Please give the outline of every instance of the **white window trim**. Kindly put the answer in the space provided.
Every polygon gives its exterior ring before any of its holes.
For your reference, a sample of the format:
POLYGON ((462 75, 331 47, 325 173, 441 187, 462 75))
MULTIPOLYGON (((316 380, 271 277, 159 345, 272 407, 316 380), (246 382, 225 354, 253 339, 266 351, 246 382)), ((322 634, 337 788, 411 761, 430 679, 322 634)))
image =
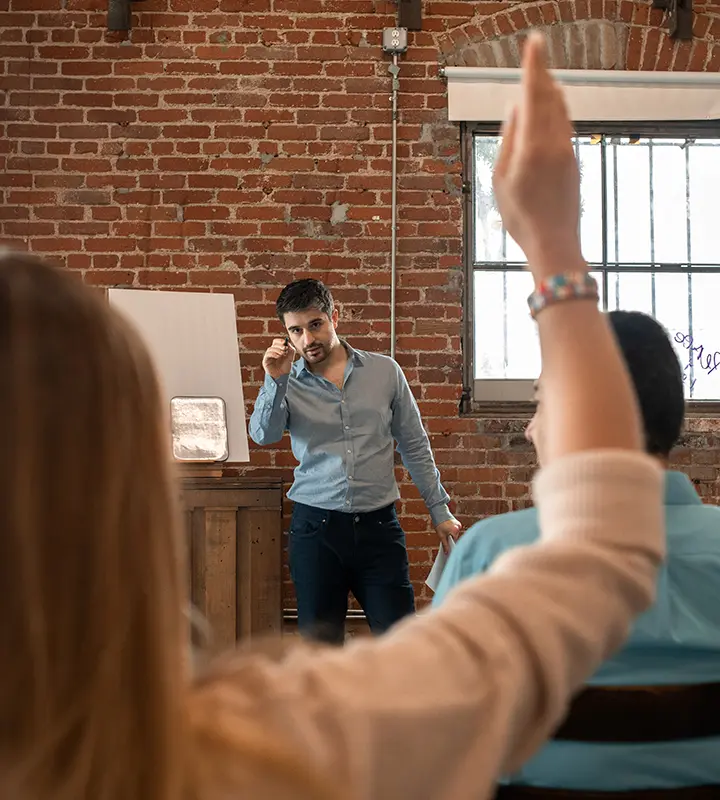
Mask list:
MULTIPOLYGON (((720 119, 720 74, 692 72, 657 72, 598 70, 554 70, 553 75, 564 88, 570 115, 574 122, 690 121, 720 119)), ((518 99, 521 69, 503 68, 445 67, 442 71, 448 82, 448 113, 450 122, 501 122, 518 99)))
POLYGON ((495 379, 479 379, 475 378, 473 390, 475 402, 484 403, 518 402, 527 403, 531 402, 533 398, 533 389, 534 379, 505 379, 501 378, 495 379))

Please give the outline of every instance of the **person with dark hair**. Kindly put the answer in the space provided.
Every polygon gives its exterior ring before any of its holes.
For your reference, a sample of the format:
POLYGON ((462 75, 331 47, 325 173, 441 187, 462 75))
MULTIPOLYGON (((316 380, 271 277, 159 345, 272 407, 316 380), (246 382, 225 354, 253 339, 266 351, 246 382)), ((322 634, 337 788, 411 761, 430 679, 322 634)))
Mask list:
POLYGON ((299 630, 307 636, 332 643, 343 643, 349 592, 360 602, 373 633, 380 633, 414 610, 414 595, 410 578, 405 536, 394 509, 399 495, 394 473, 394 441, 411 476, 424 499, 443 547, 448 548, 448 537, 457 537, 461 527, 448 508, 449 497, 443 488, 420 413, 401 368, 388 356, 355 349, 337 336, 338 314, 329 289, 317 279, 299 279, 284 287, 276 303, 277 314, 289 336, 275 339, 262 358, 266 376, 249 424, 250 437, 259 445, 278 442, 288 430, 293 452, 299 463, 288 497, 294 501, 289 543, 290 569, 296 592, 299 630))
POLYGON ((666 331, 657 321, 643 313, 627 311, 611 311, 608 316, 634 384, 642 414, 646 451, 662 460, 667 467, 667 458, 681 435, 684 420, 685 406, 682 369, 666 331))
MULTIPOLYGON (((667 530, 667 562, 662 568, 655 605, 639 618, 624 649, 601 666, 587 686, 591 687, 691 687, 720 682, 720 605, 716 599, 720 582, 720 507, 704 505, 686 474, 668 469, 670 455, 682 432, 685 409, 682 368, 665 329, 654 319, 640 312, 614 311, 606 314, 634 385, 641 413, 645 449, 665 470, 665 518, 667 530)), ((666 737, 659 730, 639 742, 626 732, 621 740, 599 737, 599 741, 561 736, 547 745, 536 757, 506 779, 507 798, 526 796, 519 791, 547 791, 546 800, 572 790, 605 793, 629 793, 692 787, 720 785, 720 736, 708 735, 676 741, 666 737)), ((488 518, 471 526, 451 555, 443 572, 433 604, 441 607, 454 588, 471 576, 486 573, 505 552, 533 543, 541 537, 538 511, 533 508, 488 518)), ((542 378, 535 385, 536 412, 526 430, 526 437, 534 445, 541 468, 546 458, 546 404, 542 378)))

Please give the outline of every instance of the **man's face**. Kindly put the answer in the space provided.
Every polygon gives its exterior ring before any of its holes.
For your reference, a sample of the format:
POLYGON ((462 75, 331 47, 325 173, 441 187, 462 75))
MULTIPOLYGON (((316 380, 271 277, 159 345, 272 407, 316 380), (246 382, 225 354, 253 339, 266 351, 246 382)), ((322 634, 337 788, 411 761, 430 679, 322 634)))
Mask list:
POLYGON ((335 308, 330 317, 325 313, 313 307, 300 312, 289 312, 284 315, 284 322, 292 344, 298 353, 300 353, 310 366, 319 364, 327 359, 331 351, 339 342, 336 333, 338 318, 338 312, 335 308))
POLYGON ((535 449, 539 464, 542 466, 543 440, 543 417, 541 399, 541 388, 540 379, 534 383, 533 398, 535 405, 535 412, 525 431, 525 437, 531 443, 535 449))

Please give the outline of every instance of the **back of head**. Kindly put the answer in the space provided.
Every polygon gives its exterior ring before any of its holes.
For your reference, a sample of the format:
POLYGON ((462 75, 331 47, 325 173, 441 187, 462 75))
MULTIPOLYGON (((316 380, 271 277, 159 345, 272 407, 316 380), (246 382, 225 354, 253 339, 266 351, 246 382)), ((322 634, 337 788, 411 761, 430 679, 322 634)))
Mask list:
POLYGON ((0 256, 0 641, 0 796, 36 800, 166 800, 177 795, 183 723, 181 708, 185 630, 182 618, 184 590, 169 453, 156 378, 146 350, 133 330, 100 298, 74 278, 25 256, 0 256))
POLYGON ((665 329, 653 318, 640 312, 614 311, 607 315, 630 373, 637 395, 643 420, 647 453, 666 458, 680 436, 684 420, 685 404, 681 365, 665 329))
POLYGON ((330 317, 335 307, 331 293, 321 281, 314 279, 299 279, 285 286, 281 292, 276 302, 276 312, 279 319, 283 323, 285 314, 301 312, 311 308, 316 308, 330 317))

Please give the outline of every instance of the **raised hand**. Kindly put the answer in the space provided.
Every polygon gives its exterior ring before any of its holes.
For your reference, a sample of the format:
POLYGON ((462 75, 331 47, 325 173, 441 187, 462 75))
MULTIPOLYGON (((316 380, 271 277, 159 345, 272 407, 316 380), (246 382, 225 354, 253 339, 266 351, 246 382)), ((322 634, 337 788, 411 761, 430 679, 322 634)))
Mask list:
POLYGON ((295 350, 285 338, 276 338, 265 352, 262 363, 263 368, 268 375, 275 380, 290 372, 295 355, 295 350))
POLYGON ((541 34, 533 34, 528 39, 524 49, 521 99, 504 126, 502 146, 495 166, 494 189, 499 209, 506 229, 524 251, 536 280, 573 268, 584 268, 578 232, 580 207, 580 175, 572 144, 573 129, 568 116, 562 91, 548 72, 545 39, 541 34))

